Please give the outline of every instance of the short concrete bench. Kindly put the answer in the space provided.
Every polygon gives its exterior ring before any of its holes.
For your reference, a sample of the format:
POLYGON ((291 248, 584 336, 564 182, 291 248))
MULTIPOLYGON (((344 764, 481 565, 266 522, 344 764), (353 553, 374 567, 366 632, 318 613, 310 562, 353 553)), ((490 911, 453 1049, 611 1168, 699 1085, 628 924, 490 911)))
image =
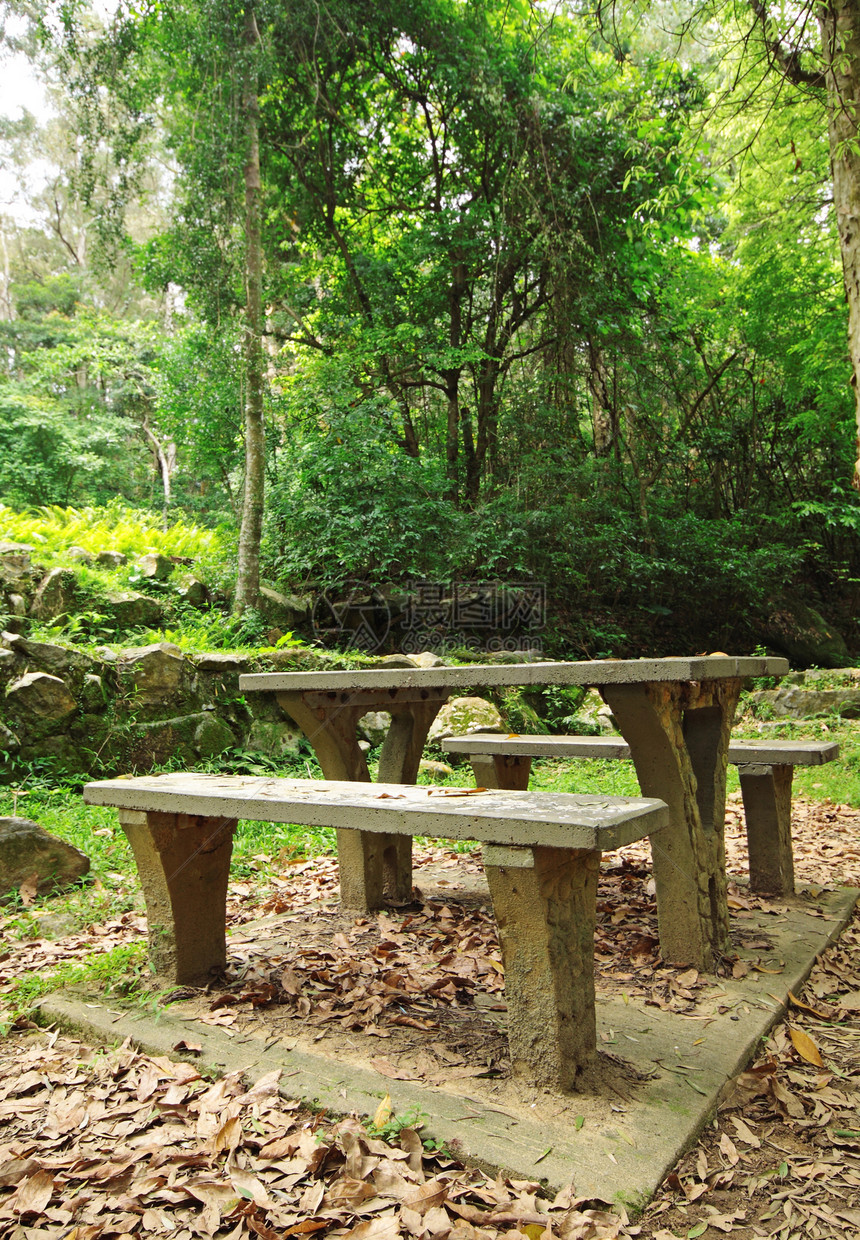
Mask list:
MULTIPOLYGON (((823 764, 835 760, 839 754, 839 744, 791 741, 731 741, 728 761, 738 767, 746 821, 751 890, 783 895, 795 892, 791 829, 791 791, 794 766, 823 764)), ((491 788, 527 789, 533 757, 620 759, 630 758, 630 748, 621 738, 566 736, 507 736, 497 733, 477 733, 440 742, 447 751, 469 755, 478 784, 491 788)))
MULTIPOLYGON (((594 933, 597 878, 601 852, 632 843, 667 826, 668 808, 659 800, 514 791, 481 791, 370 783, 172 774, 94 782, 83 789, 86 803, 118 807, 120 822, 133 848, 146 902, 151 956, 156 970, 180 983, 207 980, 226 965, 226 897, 233 836, 238 818, 338 828, 339 867, 366 863, 366 852, 355 845, 360 830, 378 837, 382 851, 399 835, 481 841, 484 863, 502 946, 508 1014, 508 1034, 514 1071, 539 1084, 570 1089, 595 1054, 594 933)), ((376 857, 380 867, 397 859, 376 857)))

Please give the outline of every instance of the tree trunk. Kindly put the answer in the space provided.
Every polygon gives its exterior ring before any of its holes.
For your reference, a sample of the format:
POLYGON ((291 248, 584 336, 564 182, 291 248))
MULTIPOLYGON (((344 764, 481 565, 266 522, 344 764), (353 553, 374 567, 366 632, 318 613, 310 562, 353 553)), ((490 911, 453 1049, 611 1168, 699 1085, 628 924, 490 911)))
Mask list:
POLYGON ((261 185, 259 147, 259 109, 255 60, 259 35, 251 2, 245 8, 244 39, 246 61, 242 100, 247 142, 247 154, 244 169, 245 199, 245 267, 246 301, 243 348, 244 360, 244 411, 245 465, 243 507, 239 541, 237 579, 234 610, 238 613, 256 606, 259 600, 260 572, 260 550, 264 504, 265 446, 263 398, 265 362, 262 344, 263 326, 262 292, 261 185))
POLYGON ((857 425, 857 459, 854 472, 854 487, 860 490, 860 149, 858 145, 858 120, 860 116, 860 0, 830 0, 818 8, 826 77, 830 149, 833 177, 833 189, 849 315, 849 353, 853 369, 852 384, 854 388, 857 425))

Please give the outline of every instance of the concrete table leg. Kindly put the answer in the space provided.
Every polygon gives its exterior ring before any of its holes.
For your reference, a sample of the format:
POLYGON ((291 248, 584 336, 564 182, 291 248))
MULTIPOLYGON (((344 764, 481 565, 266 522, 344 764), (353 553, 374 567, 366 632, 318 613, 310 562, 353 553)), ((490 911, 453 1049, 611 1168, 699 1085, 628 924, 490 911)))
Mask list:
POLYGON ((670 808, 670 826, 651 841, 662 955, 669 961, 711 971, 730 943, 725 868, 724 834, 726 773, 731 728, 742 681, 729 678, 707 682, 605 685, 600 688, 630 749, 643 795, 662 798, 670 808))
POLYGON ((498 754, 474 755, 470 759, 478 787, 517 790, 528 790, 532 761, 531 756, 518 756, 498 754))
POLYGON ((512 1070, 535 1084, 566 1090, 573 1088, 596 1053, 596 1031, 594 969, 594 939, 597 881, 601 853, 547 848, 500 847, 488 845, 484 849, 484 864, 502 947, 512 1070))
MULTIPOLYGON (((389 707, 392 721, 381 750, 378 769, 378 779, 380 783, 412 784, 416 782, 421 757, 429 729, 443 703, 439 698, 426 701, 392 702, 389 707)), ((412 837, 393 834, 378 836, 373 840, 368 838, 371 833, 363 833, 366 848, 373 850, 379 847, 381 853, 382 891, 387 898, 396 901, 410 900, 412 890, 412 837)))
MULTIPOLYGON (((300 726, 313 747, 326 779, 369 782, 370 777, 365 756, 357 743, 357 722, 369 709, 390 711, 393 720, 380 755, 379 782, 412 784, 416 780, 420 759, 429 728, 448 695, 443 691, 420 690, 417 700, 400 690, 340 696, 319 691, 281 692, 276 697, 282 709, 300 726)), ((386 902, 409 900, 412 890, 412 838, 342 828, 337 831, 341 899, 342 907, 364 912, 383 907, 386 902)))
POLYGON ((146 904, 151 962, 157 973, 181 984, 205 982, 226 966, 226 897, 236 820, 195 817, 183 814, 143 813, 119 810, 119 820, 133 850, 146 904))
POLYGON ((793 765, 757 765, 749 764, 738 767, 745 814, 749 854, 750 886, 751 890, 780 895, 793 894, 795 889, 791 832, 791 813, 793 765))

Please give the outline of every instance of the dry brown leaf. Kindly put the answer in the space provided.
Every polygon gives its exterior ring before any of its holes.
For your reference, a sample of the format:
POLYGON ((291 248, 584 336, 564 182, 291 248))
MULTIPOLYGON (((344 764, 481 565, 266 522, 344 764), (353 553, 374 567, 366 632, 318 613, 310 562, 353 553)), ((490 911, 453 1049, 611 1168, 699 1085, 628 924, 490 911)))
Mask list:
POLYGON ((791 1041, 798 1054, 807 1062, 819 1067, 825 1067, 820 1052, 812 1038, 801 1029, 789 1025, 788 1030, 791 1041))
POLYGON ((47 1206, 53 1194, 54 1184, 54 1177, 48 1170, 40 1170, 23 1182, 13 1197, 8 1208, 20 1215, 31 1213, 41 1214, 47 1206))
POLYGON ((387 1124, 391 1117, 392 1111, 392 1103, 390 1095, 387 1092, 383 1099, 380 1103, 374 1115, 372 1123, 377 1130, 381 1129, 387 1124))

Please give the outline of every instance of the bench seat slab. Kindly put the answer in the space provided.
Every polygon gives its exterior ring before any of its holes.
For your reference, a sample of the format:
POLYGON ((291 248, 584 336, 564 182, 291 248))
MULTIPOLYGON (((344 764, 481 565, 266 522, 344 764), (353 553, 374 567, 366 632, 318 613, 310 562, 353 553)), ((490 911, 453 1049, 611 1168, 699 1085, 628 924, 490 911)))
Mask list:
POLYGON ((180 813, 144 813, 120 809, 118 817, 134 853, 146 905, 150 956, 155 971, 181 984, 206 982, 226 966, 226 899, 236 819, 201 817, 180 813))

